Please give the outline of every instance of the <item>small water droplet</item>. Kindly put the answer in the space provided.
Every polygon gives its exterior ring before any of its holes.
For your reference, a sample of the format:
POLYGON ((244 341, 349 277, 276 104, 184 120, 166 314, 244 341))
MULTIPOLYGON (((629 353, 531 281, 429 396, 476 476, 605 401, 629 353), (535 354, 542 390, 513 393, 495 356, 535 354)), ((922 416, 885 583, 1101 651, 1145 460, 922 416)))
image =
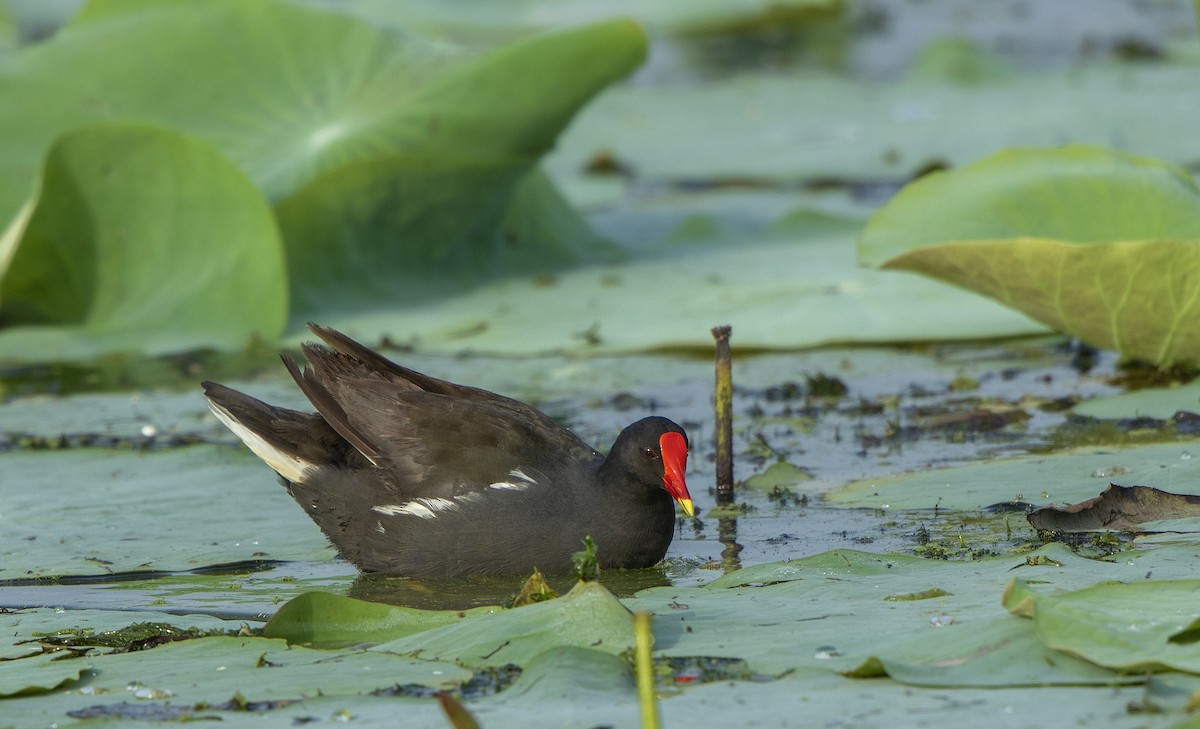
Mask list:
POLYGON ((817 648, 813 656, 818 659, 829 659, 841 656, 841 653, 834 646, 828 645, 824 645, 817 648))
POLYGON ((158 435, 158 428, 151 424, 146 424, 141 427, 141 435, 147 438, 152 438, 158 435))
POLYGON ((934 627, 943 627, 954 623, 954 619, 952 616, 943 614, 943 615, 936 616, 930 619, 930 624, 934 627))

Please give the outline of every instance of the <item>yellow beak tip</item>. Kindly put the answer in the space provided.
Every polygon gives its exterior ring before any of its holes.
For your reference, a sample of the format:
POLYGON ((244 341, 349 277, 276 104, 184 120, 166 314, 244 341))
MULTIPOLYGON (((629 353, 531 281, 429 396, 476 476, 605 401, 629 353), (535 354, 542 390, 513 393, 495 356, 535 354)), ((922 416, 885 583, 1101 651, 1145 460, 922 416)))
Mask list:
POLYGON ((693 517, 695 513, 693 503, 691 499, 679 499, 678 502, 686 516, 693 517))

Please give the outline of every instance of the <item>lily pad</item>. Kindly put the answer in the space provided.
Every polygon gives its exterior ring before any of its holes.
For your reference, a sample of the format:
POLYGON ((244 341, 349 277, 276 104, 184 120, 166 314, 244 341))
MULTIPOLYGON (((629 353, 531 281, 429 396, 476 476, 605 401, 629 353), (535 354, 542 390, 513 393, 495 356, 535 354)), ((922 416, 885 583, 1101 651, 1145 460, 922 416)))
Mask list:
MULTIPOLYGON (((631 21, 617 21, 531 38, 476 58, 353 19, 272 0, 159 3, 136 0, 95 0, 50 40, 15 53, 0 100, 0 220, 13 220, 0 252, 6 322, 64 328, 14 331, 0 343, 6 358, 74 358, 116 349, 140 349, 159 352, 210 346, 232 349, 245 345, 251 333, 274 341, 289 310, 288 287, 298 297, 291 313, 300 319, 388 300, 403 291, 407 302, 469 286, 513 269, 547 269, 590 257, 596 240, 535 166, 577 109, 601 88, 635 69, 645 56, 645 34, 631 21), (196 190, 223 189, 232 202, 184 208, 192 217, 176 221, 169 206, 131 204, 150 192, 175 201, 182 197, 155 164, 142 180, 133 169, 118 177, 91 195, 53 177, 61 134, 114 116, 175 130, 229 158, 231 174, 240 169, 238 191, 206 174, 184 175, 196 190), (110 233, 138 265, 121 266, 111 244, 90 245, 86 211, 98 220, 101 236, 119 220, 128 225, 110 233), (275 207, 288 262, 258 252, 263 237, 278 249, 279 240, 263 198, 275 207), (36 168, 50 150, 38 212, 27 203, 36 168), (71 262, 69 285, 46 286, 52 263, 71 262), (149 269, 161 277, 154 292, 121 287, 144 279, 149 269), (129 270, 126 281, 86 275, 92 270, 129 270), (242 226, 249 205, 264 224, 242 226), (172 235, 175 224, 186 224, 186 235, 172 235), (168 252, 173 271, 159 271, 168 252), (221 286, 204 285, 222 271, 221 286), (237 254, 236 269, 220 267, 237 254)), ((88 155, 132 156, 121 146, 95 142, 88 155)), ((97 158, 89 174, 105 168, 97 158)))
POLYGON ((242 347, 253 337, 274 339, 282 332, 288 310, 282 246, 271 211, 253 184, 212 146, 192 136, 146 125, 113 122, 88 126, 61 137, 48 152, 36 201, 29 216, 5 234, 4 244, 16 247, 0 285, 4 319, 8 325, 57 325, 62 349, 27 346, 41 335, 51 339, 56 332, 7 330, 0 342, 3 359, 62 356, 74 348, 94 346, 137 348, 159 353, 189 346, 242 347))
POLYGON ((1040 642, 1032 625, 1007 616, 984 622, 972 621, 945 624, 935 635, 921 634, 890 644, 848 674, 857 678, 871 678, 885 675, 902 683, 921 686, 979 686, 1112 685, 1120 683, 1141 683, 1141 676, 1115 677, 1111 671, 1074 657, 1058 654, 1040 642))
POLYGON ((1190 361, 1200 357, 1200 339, 1187 324, 1200 310, 1200 191, 1183 171, 1146 158, 1089 147, 1070 147, 1059 150, 1017 150, 1002 153, 959 170, 929 176, 910 185, 872 217, 859 241, 860 259, 869 264, 922 273, 994 298, 1046 324, 1096 345, 1156 364, 1190 361))
POLYGON ((499 608, 482 607, 464 611, 432 611, 373 603, 323 592, 308 592, 291 599, 273 615, 264 627, 264 637, 286 639, 289 643, 319 648, 336 648, 371 642, 378 643, 394 640, 437 627, 458 622, 469 617, 499 612, 499 608))
POLYGON ((405 310, 402 317, 391 311, 335 315, 322 322, 369 340, 384 338, 430 352, 479 352, 522 354, 567 351, 606 353, 653 349, 710 348, 713 322, 730 323, 736 347, 771 349, 810 347, 847 342, 890 342, 950 338, 1000 337, 1045 332, 1043 327, 999 304, 920 279, 861 269, 854 261, 853 230, 844 224, 833 228, 826 221, 814 220, 756 234, 649 244, 623 261, 585 265, 549 275, 515 276, 448 298, 405 310), (645 312, 660 310, 667 291, 670 295, 670 316, 644 316, 645 312), (781 269, 803 273, 780 277, 781 269))
POLYGON ((215 564, 257 559, 329 559, 333 553, 324 537, 262 463, 249 454, 222 447, 200 446, 157 453, 76 449, 60 453, 31 451, 4 454, 5 482, 13 485, 0 517, 4 533, 11 536, 0 544, 0 578, 9 579, 69 575, 107 574, 143 570, 185 570, 215 564), (87 484, 87 499, 77 493, 78 484, 87 484))
POLYGON ((1194 638, 1195 625, 1200 616, 1200 580, 1145 580, 1127 584, 1112 582, 1074 591, 1054 593, 1015 579, 1005 593, 1005 607, 1015 614, 1033 618, 1039 637, 1047 646, 1112 669, 1128 672, 1175 670, 1200 673, 1200 644, 1194 638))
POLYGON ((1113 349, 1127 357, 1159 365, 1195 363, 1200 357, 1200 338, 1190 324, 1200 313, 1200 240, 1149 240, 1084 245, 1037 238, 1025 238, 1002 241, 950 243, 918 249, 887 261, 885 268, 917 271, 997 299, 1054 328, 1071 334, 1091 345, 1113 349))
POLYGON ((1200 412, 1200 381, 1194 381, 1187 384, 1163 388, 1149 388, 1120 393, 1116 395, 1089 399, 1073 407, 1071 412, 1077 415, 1099 419, 1146 418, 1166 420, 1179 411, 1192 412, 1200 412))
POLYGON ((801 468, 785 461, 781 461, 772 464, 765 470, 752 476, 745 481, 745 487, 761 491, 770 492, 774 489, 784 488, 809 481, 813 478, 808 472, 801 468))
MULTIPOLYGON (((565 134, 558 150, 547 161, 549 171, 574 200, 589 159, 605 148, 636 171, 636 181, 756 181, 785 184, 808 180, 843 182, 849 186, 881 180, 903 182, 929 164, 961 168, 985 156, 1008 148, 1062 145, 1066 129, 1074 142, 1107 145, 1183 164, 1194 157, 1189 121, 1200 112, 1200 97, 1192 93, 1196 70, 1193 62, 1131 64, 1113 61, 1006 73, 1003 79, 972 85, 933 84, 920 79, 882 82, 861 81, 844 74, 805 69, 793 73, 743 74, 702 84, 632 85, 613 89, 597 100, 565 134)), ((925 211, 932 223, 955 214, 950 204, 925 211)))
MULTIPOLYGON (((241 711, 215 708, 241 696, 246 703, 279 701, 292 706, 308 697, 326 695, 338 697, 344 703, 352 703, 373 689, 389 689, 397 685, 416 684, 433 690, 455 688, 471 678, 471 673, 452 664, 413 660, 381 653, 316 651, 299 647, 288 648, 284 641, 250 637, 214 637, 174 642, 148 650, 117 654, 92 655, 81 667, 90 664, 92 674, 72 690, 48 696, 4 700, 5 718, 23 726, 39 726, 61 720, 67 711, 80 711, 95 707, 117 707, 129 701, 142 705, 198 707, 193 713, 226 718, 235 723, 241 711)), ((395 698, 390 700, 395 712, 395 698)))
POLYGON ((1052 652, 1020 649, 1015 643, 1033 648, 1035 642, 1005 612, 1000 602, 1004 587, 1015 576, 1065 589, 1081 589, 1102 580, 1143 580, 1148 572, 1169 579, 1194 575, 1194 546, 1183 545, 1123 553, 1121 559, 1111 562, 1081 558, 1060 544, 1051 544, 1029 555, 998 557, 968 562, 951 562, 900 555, 879 555, 851 550, 837 550, 783 563, 758 565, 734 572, 702 588, 651 588, 626 601, 629 608, 654 611, 655 653, 670 656, 702 655, 744 659, 755 672, 778 675, 790 670, 820 670, 878 675, 881 670, 897 680, 924 686, 982 686, 1054 684, 1072 685, 1101 683, 1114 679, 1074 660, 1056 661, 1052 652), (953 593, 922 600, 890 600, 919 586, 953 593), (1000 671, 991 653, 998 651, 1008 657, 1000 671))
POLYGON ((994 504, 1017 501, 1036 504, 1069 504, 1092 497, 1105 482, 1097 480, 1119 468, 1123 480, 1181 493, 1200 494, 1200 460, 1192 457, 1193 446, 1185 443, 1123 448, 1084 447, 1044 456, 1026 456, 849 483, 826 495, 826 502, 836 506, 893 509, 941 509, 974 511, 994 504))
POLYGON ((71 658, 70 654, 50 652, 24 658, 0 661, 0 699, 49 692, 65 684, 78 680, 83 673, 91 669, 91 665, 84 660, 71 658))
POLYGON ((1122 242, 1159 239, 1186 239, 1200 237, 1200 190, 1185 172, 1158 160, 1096 147, 1078 145, 1059 148, 1022 148, 1005 150, 949 172, 934 172, 908 185, 871 216, 858 241, 859 260, 866 265, 879 266, 896 257, 927 246, 963 241, 987 241, 1033 238, 1075 243, 1122 242))
POLYGON ((628 610, 605 588, 598 582, 580 582, 568 593, 559 598, 436 628, 380 645, 371 650, 408 655, 425 659, 452 661, 467 666, 497 666, 512 663, 523 665, 539 654, 556 646, 581 646, 616 654, 633 647, 632 619, 628 610))

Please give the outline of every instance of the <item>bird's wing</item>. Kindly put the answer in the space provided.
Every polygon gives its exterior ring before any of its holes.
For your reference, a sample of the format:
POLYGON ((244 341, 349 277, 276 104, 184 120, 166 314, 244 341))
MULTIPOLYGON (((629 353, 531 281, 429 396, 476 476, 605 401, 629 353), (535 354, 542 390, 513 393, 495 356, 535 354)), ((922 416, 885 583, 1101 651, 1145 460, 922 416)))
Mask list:
POLYGON ((376 379, 343 379, 319 384, 305 374, 303 389, 328 423, 386 474, 389 488, 397 499, 449 499, 506 490, 525 490, 538 486, 554 486, 565 475, 595 468, 603 457, 568 430, 554 423, 548 428, 540 421, 527 419, 510 408, 464 398, 409 389, 376 379))
POLYGON ((547 428, 559 427, 553 419, 528 404, 482 389, 458 384, 436 378, 398 364, 336 330, 309 323, 308 328, 325 343, 327 347, 311 344, 302 345, 302 351, 320 380, 353 379, 375 379, 393 383, 399 387, 460 398, 474 402, 489 403, 497 407, 510 410, 524 418, 537 422, 547 428))

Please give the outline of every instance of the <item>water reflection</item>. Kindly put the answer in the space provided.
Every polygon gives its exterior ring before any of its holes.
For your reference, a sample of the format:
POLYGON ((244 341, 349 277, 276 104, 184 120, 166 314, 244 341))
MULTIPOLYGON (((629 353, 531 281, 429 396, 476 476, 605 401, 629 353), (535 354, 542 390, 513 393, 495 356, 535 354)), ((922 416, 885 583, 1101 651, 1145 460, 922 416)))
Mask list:
POLYGON ((726 574, 741 568, 741 559, 740 554, 744 547, 737 542, 737 518, 720 518, 718 522, 718 538, 724 547, 721 553, 722 563, 722 568, 726 574))

